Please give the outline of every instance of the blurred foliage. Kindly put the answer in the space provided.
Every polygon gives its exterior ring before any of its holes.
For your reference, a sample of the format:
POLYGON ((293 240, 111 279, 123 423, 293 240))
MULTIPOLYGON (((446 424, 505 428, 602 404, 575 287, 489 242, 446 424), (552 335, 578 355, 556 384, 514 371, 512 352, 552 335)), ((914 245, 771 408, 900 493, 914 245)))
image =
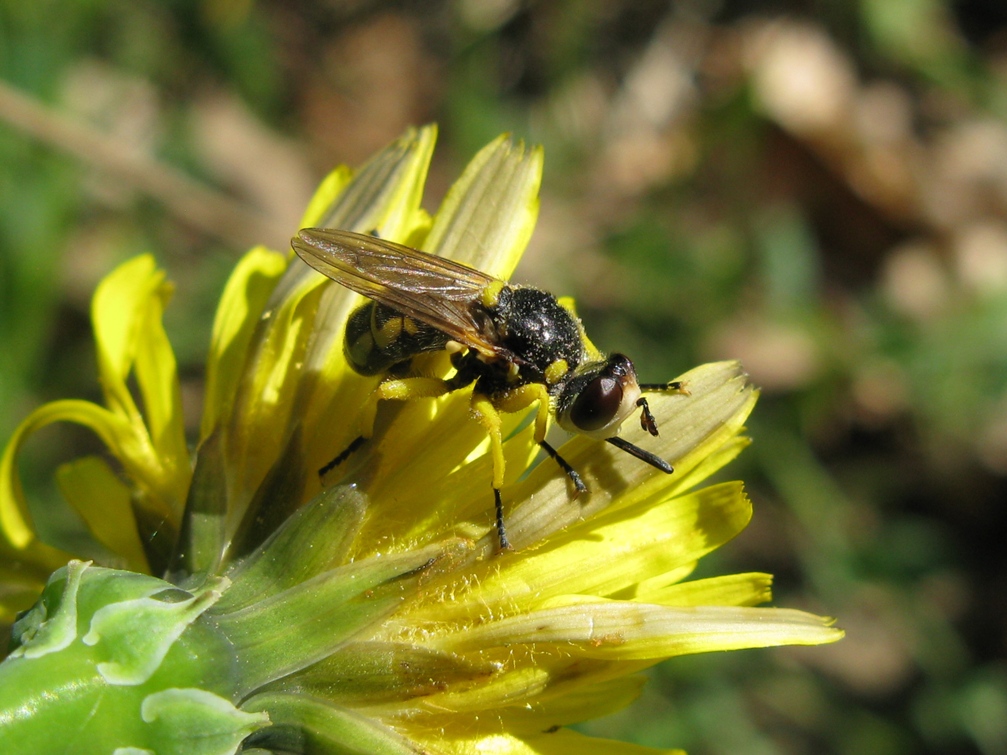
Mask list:
MULTIPOLYGON (((283 244, 317 179, 336 162, 358 163, 409 124, 440 121, 442 148, 430 183, 441 186, 478 147, 505 129, 547 147, 541 222, 518 278, 574 295, 598 346, 631 354, 648 382, 671 377, 703 359, 741 358, 765 392, 750 429, 756 442, 740 463, 757 508, 751 528, 702 571, 769 570, 778 575, 776 603, 838 616, 848 639, 833 647, 681 659, 656 669, 642 700, 619 715, 583 725, 592 732, 701 753, 1007 753, 1007 559, 1002 542, 1007 529, 1007 7, 999 0, 858 0, 854 2, 575 1, 461 0, 450 2, 183 0, 161 3, 0 0, 0 81, 45 106, 54 121, 85 125, 122 152, 155 158, 144 174, 179 171, 264 221, 265 243, 283 244)), ((56 145, 38 127, 13 127, 10 103, 0 105, 0 433, 6 435, 33 405, 56 397, 96 395, 86 307, 94 285, 117 261, 153 249, 178 285, 167 325, 178 350, 194 427, 212 311, 230 264, 259 231, 230 216, 200 224, 178 210, 179 192, 143 181, 72 140, 56 145)), ((35 500, 52 503, 51 468, 91 444, 85 434, 55 428, 32 446, 23 474, 35 500)))

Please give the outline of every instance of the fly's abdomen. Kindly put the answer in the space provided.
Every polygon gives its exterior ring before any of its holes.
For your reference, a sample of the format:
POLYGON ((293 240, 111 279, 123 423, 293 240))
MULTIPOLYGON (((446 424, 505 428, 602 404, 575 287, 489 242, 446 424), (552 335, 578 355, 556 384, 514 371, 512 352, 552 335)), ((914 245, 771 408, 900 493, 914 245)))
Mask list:
POLYGON ((444 349, 449 340, 448 336, 423 322, 407 316, 391 308, 372 301, 366 303, 353 312, 347 323, 345 337, 344 352, 349 363, 355 371, 363 375, 373 375, 380 374, 409 361, 416 354, 444 349))

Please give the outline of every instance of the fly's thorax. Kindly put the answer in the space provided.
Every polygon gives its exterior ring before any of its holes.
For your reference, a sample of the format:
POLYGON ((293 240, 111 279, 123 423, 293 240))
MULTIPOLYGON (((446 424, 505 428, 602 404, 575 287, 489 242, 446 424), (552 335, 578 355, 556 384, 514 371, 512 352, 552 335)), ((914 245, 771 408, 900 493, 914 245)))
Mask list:
POLYGON ((568 431, 600 439, 616 436, 623 421, 634 412, 642 394, 632 362, 624 355, 614 354, 603 360, 588 362, 572 372, 569 377, 557 385, 556 396, 556 418, 559 425, 568 431))
POLYGON ((345 332, 344 353, 349 364, 358 373, 364 375, 378 375, 408 361, 412 357, 420 353, 444 349, 450 339, 445 334, 422 322, 383 305, 370 301, 357 308, 348 319, 345 332))
POLYGON ((580 327, 573 315, 559 304, 555 296, 538 288, 504 285, 496 293, 488 310, 497 339, 501 346, 513 355, 520 368, 522 382, 548 382, 547 375, 552 365, 562 362, 566 364, 565 371, 574 369, 584 360, 584 348, 580 327))

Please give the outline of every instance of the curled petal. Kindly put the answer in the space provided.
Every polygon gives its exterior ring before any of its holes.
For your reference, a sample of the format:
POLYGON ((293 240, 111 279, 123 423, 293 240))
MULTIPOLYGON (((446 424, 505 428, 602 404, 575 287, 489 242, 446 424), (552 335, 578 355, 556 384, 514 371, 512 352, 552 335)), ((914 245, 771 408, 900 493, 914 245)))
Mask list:
MULTIPOLYGON (((0 526, 7 540, 16 548, 24 548, 35 537, 16 467, 16 461, 22 445, 27 436, 52 423, 64 421, 83 425, 93 430, 124 465, 133 478, 139 480, 159 478, 160 469, 156 455, 145 432, 138 435, 137 428, 121 415, 89 402, 78 400, 61 400, 44 405, 32 412, 16 429, 0 460, 0 526)), ((162 514, 168 515, 171 511, 162 501, 162 514)))
POLYGON ((131 424, 137 437, 147 435, 156 461, 146 482, 171 509, 173 519, 177 519, 184 501, 190 473, 187 444, 185 440, 176 362, 162 323, 163 309, 172 292, 163 271, 158 270, 151 255, 141 255, 120 265, 99 284, 92 301, 92 317, 100 376, 108 407, 131 424), (143 402, 145 418, 141 415, 125 381, 133 371, 143 402))

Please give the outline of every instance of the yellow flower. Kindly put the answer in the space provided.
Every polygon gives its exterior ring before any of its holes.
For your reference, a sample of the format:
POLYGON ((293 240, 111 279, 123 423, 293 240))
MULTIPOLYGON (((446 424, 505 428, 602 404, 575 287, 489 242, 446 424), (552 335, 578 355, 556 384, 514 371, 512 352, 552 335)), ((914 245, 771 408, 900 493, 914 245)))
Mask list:
MULTIPOLYGON (((65 400, 38 409, 16 430, 0 465, 1 609, 7 620, 37 597, 49 572, 71 557, 37 540, 14 467, 23 439, 51 421, 81 422, 96 431, 122 466, 118 472, 96 457, 72 462, 58 471, 61 488, 114 559, 105 565, 166 578, 125 576, 74 560, 53 575, 40 603, 14 626, 14 651, 0 669, 0 713, 41 739, 54 729, 15 715, 26 681, 67 667, 59 654, 74 653, 102 702, 122 693, 121 708, 88 721, 104 744, 141 748, 230 726, 216 753, 242 746, 315 751, 336 743, 348 752, 427 753, 643 753, 645 748, 582 737, 564 726, 619 709, 639 693, 642 669, 672 656, 716 650, 836 641, 842 635, 827 620, 797 611, 754 607, 770 599, 770 577, 760 573, 687 581, 699 558, 729 540, 748 523, 751 507, 740 482, 696 487, 748 445, 742 426, 757 397, 737 363, 708 364, 684 374, 690 393, 652 397, 659 438, 628 422, 624 436, 676 466, 669 476, 599 441, 577 436, 562 446, 561 454, 584 478, 591 492, 573 500, 568 481, 548 458, 525 474, 537 451, 525 416, 505 415, 505 521, 514 552, 498 554, 490 483, 493 463, 482 427, 471 419, 468 389, 435 399, 383 403, 373 437, 336 469, 324 489, 316 471, 356 438, 360 409, 381 378, 354 374, 342 354, 343 325, 361 299, 315 273, 290 254, 255 248, 241 260, 226 287, 212 332, 202 426, 193 464, 184 443, 175 364, 160 319, 170 290, 149 256, 127 262, 100 284, 92 310, 106 407, 65 400), (144 411, 127 387, 132 373, 144 411), (129 585, 101 602, 108 585, 129 585)), ((407 134, 354 174, 341 168, 326 178, 301 224, 369 232, 451 258, 506 280, 524 250, 536 218, 542 154, 502 137, 478 153, 432 218, 419 207, 436 131, 428 127, 407 134)), ((418 358, 427 375, 450 374, 446 354, 418 358)))

